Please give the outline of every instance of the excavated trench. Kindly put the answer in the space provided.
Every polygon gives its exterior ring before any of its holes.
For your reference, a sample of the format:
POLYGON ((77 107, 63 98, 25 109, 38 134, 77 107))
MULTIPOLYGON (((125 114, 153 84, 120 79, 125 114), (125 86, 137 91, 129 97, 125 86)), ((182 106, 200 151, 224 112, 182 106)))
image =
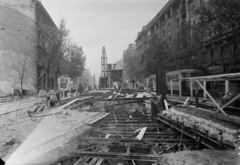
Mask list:
MULTIPOLYGON (((207 152, 216 153, 215 149, 230 149, 225 147, 223 143, 217 143, 211 144, 212 140, 207 141, 206 138, 204 144, 199 138, 203 138, 196 135, 201 133, 196 129, 195 136, 186 135, 185 128, 180 129, 175 123, 168 122, 170 118, 168 117, 159 115, 155 123, 153 122, 150 109, 144 108, 141 103, 132 103, 117 101, 113 101, 111 102, 88 102, 71 108, 80 111, 87 109, 82 107, 87 107, 88 111, 95 112, 103 112, 110 113, 110 115, 94 124, 92 129, 87 134, 84 138, 79 137, 77 151, 73 151, 68 153, 63 157, 51 165, 73 165, 83 164, 100 165, 113 165, 126 164, 139 165, 144 164, 144 165, 157 163, 160 164, 168 164, 168 161, 175 163, 169 155, 180 154, 183 159, 183 152, 187 154, 186 159, 196 159, 197 153, 207 152), (136 139, 137 135, 140 133, 135 131, 144 127, 148 127, 141 140, 136 139), (188 155, 192 152, 192 157, 188 155), (166 117, 165 121, 162 117, 166 117), (84 142, 86 139, 87 143, 84 142)), ((180 122, 176 124, 182 125, 180 122)), ((184 159, 183 162, 187 162, 184 159)), ((201 154, 198 155, 202 156, 204 158, 201 154)))

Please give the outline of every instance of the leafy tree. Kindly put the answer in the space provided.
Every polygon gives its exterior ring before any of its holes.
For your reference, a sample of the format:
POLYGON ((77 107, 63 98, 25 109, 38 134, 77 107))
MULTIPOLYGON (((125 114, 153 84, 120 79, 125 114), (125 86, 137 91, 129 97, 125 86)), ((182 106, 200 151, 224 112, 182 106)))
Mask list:
POLYGON ((235 66, 235 72, 236 70, 236 66, 240 61, 239 57, 240 57, 239 53, 240 53, 239 47, 237 46, 240 41, 240 1, 238 0, 208 0, 210 1, 203 2, 201 5, 194 8, 194 14, 197 15, 196 27, 204 29, 205 35, 205 36, 204 40, 206 44, 208 43, 212 43, 218 40, 228 39, 229 38, 227 46, 232 47, 232 48, 229 55, 233 58, 229 58, 234 62, 235 66))
POLYGON ((141 59, 137 53, 133 53, 132 55, 131 53, 125 56, 124 57, 124 76, 128 77, 128 79, 133 80, 141 78, 142 75, 144 75, 144 72, 145 66, 141 64, 141 59))
POLYGON ((86 56, 85 58, 84 53, 82 47, 79 46, 71 41, 70 40, 66 46, 66 50, 64 56, 65 61, 63 62, 67 65, 65 65, 65 70, 64 68, 63 73, 69 75, 78 77, 81 76, 85 69, 86 56))
POLYGON ((165 65, 167 62, 168 57, 169 59, 170 53, 170 52, 167 45, 156 35, 155 35, 148 41, 147 46, 147 47, 141 55, 141 61, 144 66, 145 66, 146 70, 146 72, 148 75, 155 74, 160 65, 165 65))
POLYGON ((66 40, 68 36, 69 31, 67 30, 65 25, 65 21, 62 19, 59 26, 59 29, 58 29, 51 27, 45 26, 44 28, 45 36, 44 34, 40 40, 40 46, 39 46, 41 54, 38 58, 37 63, 38 71, 38 80, 42 78, 43 78, 44 74, 46 76, 46 80, 45 84, 47 92, 50 88, 50 77, 58 77, 55 75, 61 71, 60 67, 61 67, 62 62, 63 58, 63 47, 66 40))

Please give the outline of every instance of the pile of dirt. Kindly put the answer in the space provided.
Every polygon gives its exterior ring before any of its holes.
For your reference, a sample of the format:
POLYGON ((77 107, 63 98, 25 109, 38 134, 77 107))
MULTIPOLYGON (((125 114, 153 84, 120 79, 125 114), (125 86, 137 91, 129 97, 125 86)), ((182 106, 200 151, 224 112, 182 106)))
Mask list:
MULTIPOLYGON (((222 123, 213 121, 209 118, 210 114, 207 112, 199 110, 200 111, 192 110, 192 111, 188 109, 186 110, 182 108, 178 108, 172 107, 171 109, 163 111, 162 114, 163 115, 169 118, 174 121, 181 123, 186 127, 193 128, 191 129, 196 129, 200 132, 218 141, 222 141, 222 143, 226 144, 234 148, 238 148, 240 143, 238 136, 239 136, 239 128, 235 126, 229 125, 222 123)), ((217 118, 216 121, 218 121, 217 118)))
POLYGON ((213 112, 205 110, 198 108, 190 107, 190 106, 186 108, 180 108, 174 107, 176 110, 181 111, 188 114, 193 115, 197 117, 203 118, 213 122, 216 123, 223 125, 226 127, 233 129, 239 129, 240 127, 240 118, 235 117, 235 118, 232 117, 230 118, 223 115, 221 113, 215 114, 213 112))
POLYGON ((8 158, 18 147, 27 137, 32 131, 34 129, 41 119, 42 118, 32 119, 28 117, 27 111, 27 107, 26 110, 15 112, 5 115, 0 115, 0 130, 1 134, 0 139, 0 156, 5 162, 8 158))
POLYGON ((160 156, 159 155, 158 165, 239 165, 240 163, 240 157, 236 151, 225 151, 207 150, 204 150, 200 151, 183 151, 175 153, 169 154, 164 154, 160 156))

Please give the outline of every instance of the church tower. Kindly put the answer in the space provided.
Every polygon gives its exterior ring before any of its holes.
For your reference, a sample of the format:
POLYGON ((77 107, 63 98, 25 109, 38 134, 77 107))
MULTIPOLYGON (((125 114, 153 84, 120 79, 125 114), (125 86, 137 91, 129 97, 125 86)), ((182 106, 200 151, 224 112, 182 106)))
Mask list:
POLYGON ((107 56, 106 51, 104 46, 102 50, 101 63, 101 77, 107 77, 108 76, 107 71, 107 56))

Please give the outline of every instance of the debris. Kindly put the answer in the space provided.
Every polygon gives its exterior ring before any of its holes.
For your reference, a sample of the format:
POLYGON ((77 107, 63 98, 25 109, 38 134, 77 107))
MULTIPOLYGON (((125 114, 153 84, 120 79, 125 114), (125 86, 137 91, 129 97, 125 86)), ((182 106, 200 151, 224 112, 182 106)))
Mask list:
POLYGON ((13 137, 14 138, 10 138, 5 141, 5 145, 4 143, 3 146, 10 145, 14 145, 16 141, 17 140, 13 137))
POLYGON ((147 127, 143 127, 140 132, 136 138, 136 139, 141 140, 142 140, 143 137, 147 129, 147 127))
POLYGON ((38 109, 37 112, 42 112, 44 110, 45 106, 45 104, 41 105, 38 109))
POLYGON ((38 110, 39 106, 40 105, 37 105, 33 107, 29 112, 34 113, 38 110))

